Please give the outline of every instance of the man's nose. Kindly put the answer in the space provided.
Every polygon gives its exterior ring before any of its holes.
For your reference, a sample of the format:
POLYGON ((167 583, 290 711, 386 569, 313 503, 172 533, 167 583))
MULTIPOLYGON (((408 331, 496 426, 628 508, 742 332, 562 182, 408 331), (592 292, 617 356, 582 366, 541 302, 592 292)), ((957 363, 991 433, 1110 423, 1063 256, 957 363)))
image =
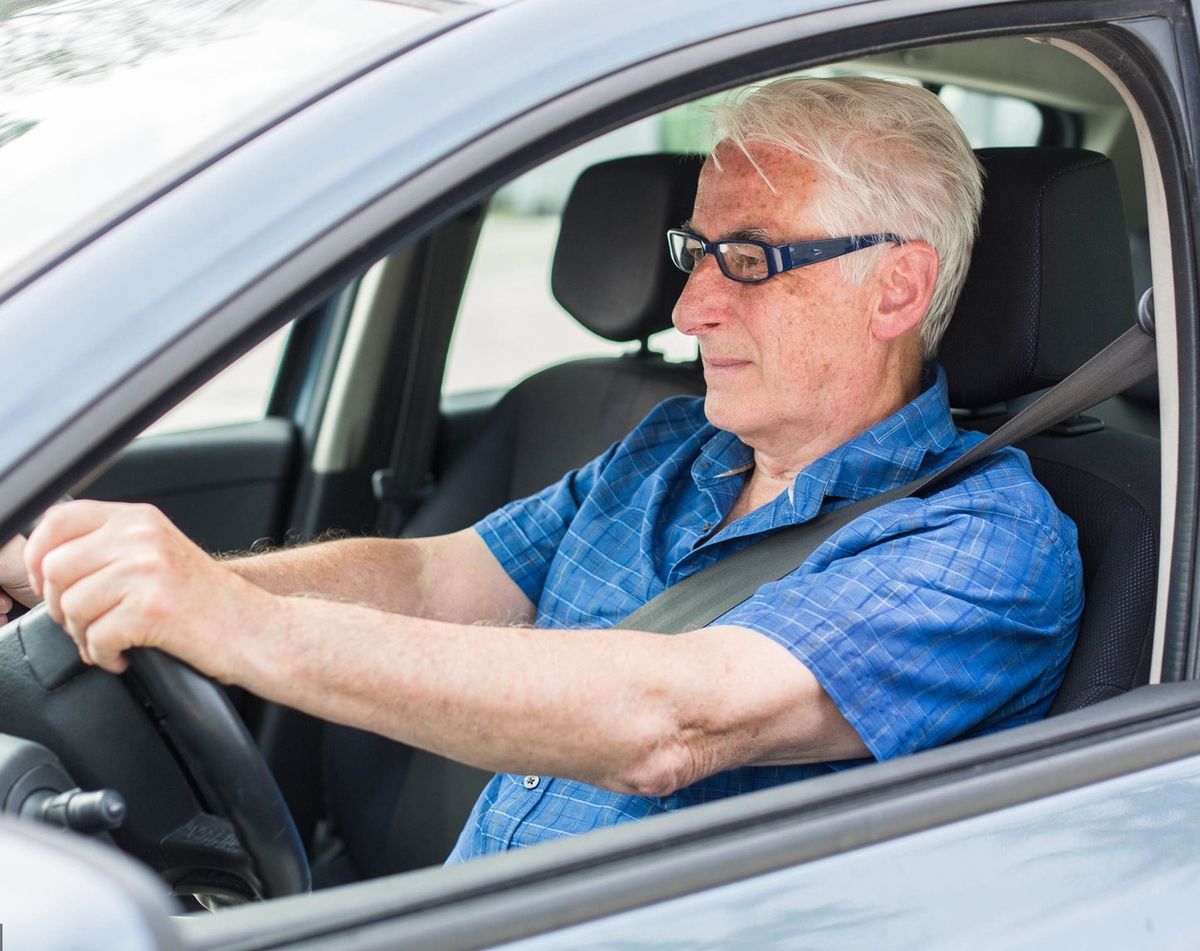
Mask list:
POLYGON ((672 321, 676 329, 685 335, 700 335, 712 331, 724 323, 729 312, 728 289, 732 283, 721 274, 716 259, 707 254, 691 274, 672 312, 672 321))

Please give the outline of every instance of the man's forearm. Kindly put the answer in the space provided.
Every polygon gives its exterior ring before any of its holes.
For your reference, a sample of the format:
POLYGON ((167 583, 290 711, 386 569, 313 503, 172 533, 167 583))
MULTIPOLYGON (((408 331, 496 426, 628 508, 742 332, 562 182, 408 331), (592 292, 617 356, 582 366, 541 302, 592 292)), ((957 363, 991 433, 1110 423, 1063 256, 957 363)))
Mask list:
POLYGON ((622 792, 662 796, 720 770, 755 762, 809 762, 860 755, 861 745, 852 734, 849 748, 830 726, 825 706, 833 708, 809 672, 769 639, 741 629, 713 628, 673 637, 621 630, 551 630, 472 626, 385 615, 360 607, 285 598, 275 600, 269 635, 244 643, 244 653, 226 659, 224 674, 258 694, 324 718, 363 728, 485 769, 564 776, 622 792))
POLYGON ((355 603, 390 613, 464 623, 521 624, 531 622, 534 608, 502 570, 477 534, 470 529, 449 535, 419 539, 354 538, 320 543, 224 561, 224 565, 246 580, 274 594, 355 603))
POLYGON ((358 727, 489 770, 560 775, 623 791, 643 791, 649 774, 676 760, 672 747, 681 737, 670 718, 673 704, 656 689, 646 690, 646 676, 636 668, 662 669, 670 647, 661 636, 635 632, 546 630, 457 624, 384 614, 364 607, 297 598, 277 598, 260 636, 240 643, 241 650, 213 672, 266 698, 305 710, 321 718, 358 727))
POLYGON ((421 578, 421 555, 418 545, 405 539, 353 538, 319 543, 230 559, 223 562, 233 572, 260 587, 275 594, 289 596, 305 596, 367 605, 387 612, 426 616, 427 605, 421 578))

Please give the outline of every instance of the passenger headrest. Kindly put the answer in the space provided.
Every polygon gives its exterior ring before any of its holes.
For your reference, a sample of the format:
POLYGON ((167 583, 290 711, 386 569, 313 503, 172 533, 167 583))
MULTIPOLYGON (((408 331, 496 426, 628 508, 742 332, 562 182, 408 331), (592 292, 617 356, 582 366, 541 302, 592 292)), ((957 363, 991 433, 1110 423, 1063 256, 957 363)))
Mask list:
POLYGON ((1058 382, 1135 322, 1136 306, 1127 229, 1115 169, 1106 157, 1089 151, 1061 148, 982 149, 977 152, 985 170, 985 196, 978 240, 963 293, 936 358, 946 369, 952 406, 977 409, 1014 398, 1058 382))
POLYGON ((660 154, 621 158, 590 167, 578 178, 565 207, 552 269, 551 288, 559 303, 589 330, 608 339, 621 342, 640 340, 670 326, 670 314, 687 278, 668 259, 665 230, 679 225, 692 214, 702 157, 660 154))

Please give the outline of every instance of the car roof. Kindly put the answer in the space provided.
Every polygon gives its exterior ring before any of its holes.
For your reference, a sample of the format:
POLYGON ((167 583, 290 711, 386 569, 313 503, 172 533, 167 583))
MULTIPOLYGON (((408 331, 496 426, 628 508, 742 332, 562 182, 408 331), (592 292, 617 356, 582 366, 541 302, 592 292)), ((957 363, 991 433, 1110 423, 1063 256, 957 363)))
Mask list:
MULTIPOLYGON (((441 86, 447 100, 478 102, 480 122, 512 114, 493 92, 523 86, 507 100, 517 106, 568 91, 574 83, 674 48, 782 20, 818 7, 841 7, 851 0, 786 0, 763 7, 707 1, 664 0, 650 8, 634 0, 613 0, 581 9, 569 0, 174 0, 133 0, 116 6, 97 0, 42 3, 21 0, 0 18, 0 200, 9 227, 0 230, 0 298, 112 222, 133 213, 202 168, 376 68, 428 45, 460 57, 464 43, 443 41, 464 32, 478 41, 485 74, 456 60, 456 75, 441 86), (117 18, 110 29, 98 29, 105 15, 117 18), (514 45, 524 51, 518 59, 509 55, 514 45)), ((418 136, 423 125, 437 123, 439 89, 425 83, 420 93, 377 121, 400 120, 418 136)))

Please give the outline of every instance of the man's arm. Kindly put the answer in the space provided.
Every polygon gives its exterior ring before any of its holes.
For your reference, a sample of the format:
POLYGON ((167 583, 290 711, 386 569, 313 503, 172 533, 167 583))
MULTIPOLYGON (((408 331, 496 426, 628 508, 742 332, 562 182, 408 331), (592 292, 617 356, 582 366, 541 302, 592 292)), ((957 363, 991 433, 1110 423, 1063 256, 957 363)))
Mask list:
POLYGON ((533 622, 534 606, 502 569, 477 533, 472 528, 447 535, 420 539, 345 539, 223 561, 231 572, 274 594, 303 596, 361 604, 391 613, 462 623, 524 624, 533 622))
POLYGON ((779 645, 740 627, 712 627, 672 637, 627 630, 561 630, 470 626, 385 615, 363 608, 328 603, 304 604, 285 598, 274 603, 272 632, 235 657, 223 675, 257 693, 327 719, 350 724, 490 770, 569 777, 613 790, 644 795, 667 795, 706 776, 745 764, 820 762, 864 756, 868 751, 808 670, 779 645))
MULTIPOLYGON (((536 609, 517 585, 509 578, 475 531, 468 529, 447 535, 417 539, 347 539, 222 560, 221 564, 232 573, 272 593, 359 603, 387 612, 465 623, 526 624, 532 622, 536 609)), ((0 550, 0 623, 5 623, 14 598, 30 608, 43 599, 30 586, 25 553, 26 539, 18 535, 0 550)), ((88 512, 78 524, 50 533, 54 544, 65 545, 73 540, 75 533, 98 529, 104 513, 116 510, 111 504, 82 502, 71 510, 88 512)), ((98 546, 111 541, 109 531, 101 531, 91 541, 98 546)), ((142 507, 143 514, 153 520, 162 514, 150 507, 142 507)), ((121 507, 136 512, 137 507, 121 507)))
MULTIPOLYGON (((740 628, 710 628, 672 637, 629 631, 569 631, 474 625, 386 614, 371 607, 272 593, 207 557, 153 509, 79 502, 53 510, 31 539, 25 555, 32 584, 44 594, 50 612, 76 640, 85 659, 117 672, 124 668, 123 650, 137 646, 158 646, 222 681, 241 684, 262 696, 487 768, 568 776, 616 790, 663 795, 719 770, 747 763, 822 761, 862 755, 864 748, 807 669, 778 644, 740 628)), ((468 564, 449 558, 429 565, 429 584, 441 578, 456 591, 463 579, 449 576, 468 564)), ((492 559, 481 584, 504 590, 491 573, 504 571, 492 559)), ((461 541, 462 549, 492 558, 480 539, 461 541)))

